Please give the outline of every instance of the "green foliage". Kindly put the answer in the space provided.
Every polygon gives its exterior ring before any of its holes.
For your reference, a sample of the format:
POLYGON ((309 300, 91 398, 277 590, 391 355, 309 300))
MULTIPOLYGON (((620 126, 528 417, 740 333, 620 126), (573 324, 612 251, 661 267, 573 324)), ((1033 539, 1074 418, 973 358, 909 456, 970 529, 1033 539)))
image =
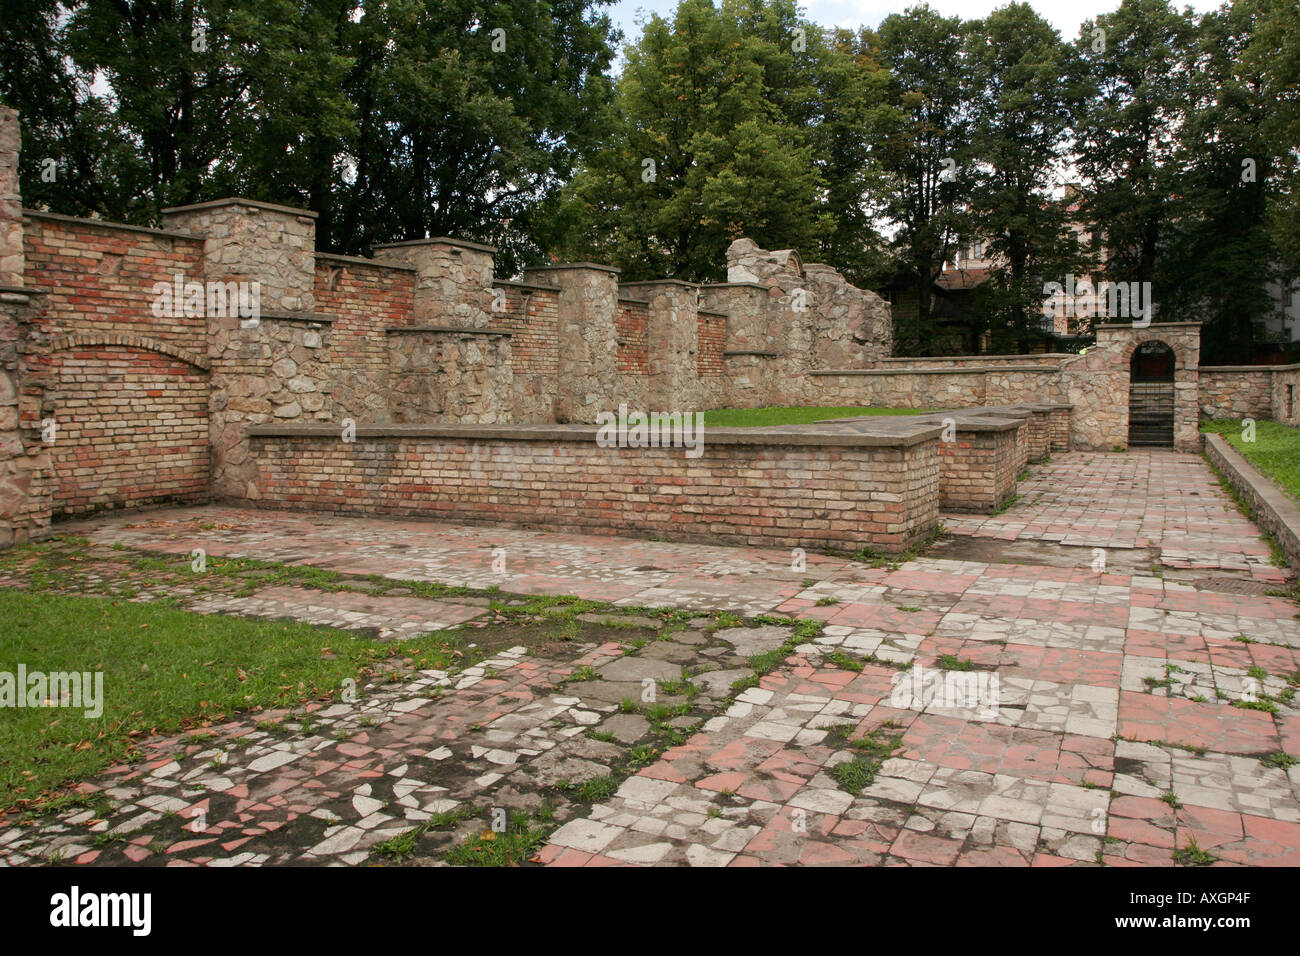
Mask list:
POLYGON ((798 18, 793 0, 724 0, 717 8, 708 0, 682 0, 671 19, 651 17, 639 41, 625 50, 626 61, 616 92, 618 130, 587 162, 556 211, 554 246, 567 258, 587 258, 618 263, 625 279, 672 277, 688 280, 724 280, 726 247, 743 235, 767 248, 815 249, 830 236, 834 219, 820 199, 825 182, 818 166, 818 145, 811 131, 822 110, 817 84, 819 65, 831 54, 819 29, 798 18), (807 50, 794 51, 795 29, 805 30, 807 50))

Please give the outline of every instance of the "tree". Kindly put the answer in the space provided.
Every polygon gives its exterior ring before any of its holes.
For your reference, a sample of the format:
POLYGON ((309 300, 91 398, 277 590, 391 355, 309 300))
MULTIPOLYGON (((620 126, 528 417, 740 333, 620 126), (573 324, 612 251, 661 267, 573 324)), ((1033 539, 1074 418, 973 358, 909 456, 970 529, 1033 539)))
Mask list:
MULTIPOLYGON (((1084 180, 1081 214, 1096 225, 1092 253, 1096 257, 1104 246, 1106 255, 1100 269, 1108 281, 1154 281, 1163 228, 1179 188, 1176 152, 1178 131, 1183 121, 1192 81, 1187 62, 1196 27, 1189 13, 1177 13, 1166 0, 1123 0, 1118 10, 1084 23, 1076 47, 1084 72, 1084 85, 1074 124, 1076 165, 1084 180)), ((1155 298, 1163 301, 1162 289, 1155 289, 1155 298)))
POLYGON ((966 25, 957 17, 942 17, 926 4, 887 17, 875 33, 867 36, 869 47, 891 74, 888 97, 890 112, 881 116, 878 156, 889 181, 883 215, 896 227, 892 244, 899 266, 916 288, 919 315, 907 327, 896 328, 895 336, 905 349, 926 352, 934 340, 933 285, 963 237, 972 177, 970 94, 972 81, 969 59, 963 48, 966 25))
POLYGON ((1178 190, 1171 204, 1167 247, 1158 276, 1165 297, 1160 303, 1162 315, 1202 319, 1202 358, 1206 364, 1248 362, 1252 357, 1256 325, 1271 306, 1266 284, 1276 275, 1276 259, 1267 231, 1269 195, 1266 185, 1275 174, 1277 157, 1272 154, 1264 128, 1271 106, 1266 101, 1266 81, 1260 66, 1243 59, 1252 41, 1258 8, 1254 0, 1241 0, 1202 16, 1198 40, 1188 55, 1186 67, 1192 77, 1191 94, 1177 142, 1178 190))
POLYGON ((589 157, 557 213, 554 246, 568 257, 616 262, 628 279, 669 276, 689 280, 713 280, 725 277, 724 250, 731 241, 744 234, 762 245, 809 249, 817 246, 831 231, 808 123, 817 111, 815 82, 795 60, 824 47, 815 28, 796 20, 790 0, 725 0, 719 9, 707 0, 682 0, 671 21, 655 16, 646 24, 640 41, 628 48, 616 95, 618 128, 611 140, 589 157))
POLYGON ((13 0, 16 14, 0 23, 0 98, 21 109, 28 143, 22 173, 24 196, 64 211, 138 222, 156 221, 161 207, 237 194, 318 211, 318 246, 361 253, 377 242, 449 233, 502 244, 506 269, 521 256, 540 256, 533 235, 537 208, 570 174, 577 154, 600 137, 609 102, 612 26, 597 10, 606 0, 398 0, 369 4, 354 0, 168 0, 150 3, 98 0, 56 3, 13 0), (46 155, 58 158, 67 166, 66 182, 43 183, 37 161, 46 155))
POLYGON ((1057 32, 1025 3, 1012 3, 971 24, 967 31, 967 50, 972 62, 973 86, 972 148, 973 157, 971 208, 974 232, 988 238, 993 257, 1000 261, 984 290, 989 300, 988 320, 995 351, 1026 351, 1033 339, 1041 312, 1044 283, 1079 268, 1077 244, 1067 225, 1067 202, 1051 194, 1060 177, 1071 122, 1070 103, 1077 99, 1077 69, 1071 49, 1062 42, 1057 32))

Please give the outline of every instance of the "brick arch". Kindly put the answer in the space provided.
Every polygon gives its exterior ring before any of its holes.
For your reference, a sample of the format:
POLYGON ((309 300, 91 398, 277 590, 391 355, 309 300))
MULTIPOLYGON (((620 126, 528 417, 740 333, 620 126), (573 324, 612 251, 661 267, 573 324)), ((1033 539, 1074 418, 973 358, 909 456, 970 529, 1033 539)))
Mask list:
POLYGON ((61 336, 55 339, 42 352, 46 354, 82 347, 116 347, 133 348, 158 353, 172 357, 203 371, 210 371, 210 360, 193 352, 141 335, 126 333, 77 333, 61 336))

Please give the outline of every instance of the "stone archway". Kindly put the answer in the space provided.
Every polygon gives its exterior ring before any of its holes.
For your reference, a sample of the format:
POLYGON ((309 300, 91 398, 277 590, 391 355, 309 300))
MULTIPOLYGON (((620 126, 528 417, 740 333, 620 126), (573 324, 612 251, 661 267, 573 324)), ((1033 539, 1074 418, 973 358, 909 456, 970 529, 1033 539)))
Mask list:
POLYGON ((1172 447, 1174 443, 1176 357, 1173 349, 1166 343, 1156 338, 1139 343, 1133 350, 1130 357, 1128 446, 1172 447))
MULTIPOLYGON (((1097 343, 1083 353, 1062 362, 1061 390, 1064 398, 1071 406, 1071 446, 1079 449, 1103 450, 1127 447, 1130 439, 1130 389, 1135 353, 1144 343, 1155 341, 1167 346, 1173 353, 1172 401, 1173 405, 1172 446, 1178 451, 1199 452, 1201 443, 1199 429, 1198 380, 1200 325, 1194 322, 1165 322, 1142 326, 1126 323, 1103 324, 1096 327, 1097 343)), ((1139 369, 1149 369, 1149 365, 1139 358, 1139 369)))

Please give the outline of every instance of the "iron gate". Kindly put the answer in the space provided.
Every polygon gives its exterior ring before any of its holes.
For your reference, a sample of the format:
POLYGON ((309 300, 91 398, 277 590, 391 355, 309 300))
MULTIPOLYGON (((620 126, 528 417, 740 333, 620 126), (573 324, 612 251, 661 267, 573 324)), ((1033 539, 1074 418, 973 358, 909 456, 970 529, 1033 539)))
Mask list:
POLYGON ((1170 381, 1132 381, 1130 385, 1129 428, 1129 446, 1172 446, 1174 437, 1174 383, 1170 381))

